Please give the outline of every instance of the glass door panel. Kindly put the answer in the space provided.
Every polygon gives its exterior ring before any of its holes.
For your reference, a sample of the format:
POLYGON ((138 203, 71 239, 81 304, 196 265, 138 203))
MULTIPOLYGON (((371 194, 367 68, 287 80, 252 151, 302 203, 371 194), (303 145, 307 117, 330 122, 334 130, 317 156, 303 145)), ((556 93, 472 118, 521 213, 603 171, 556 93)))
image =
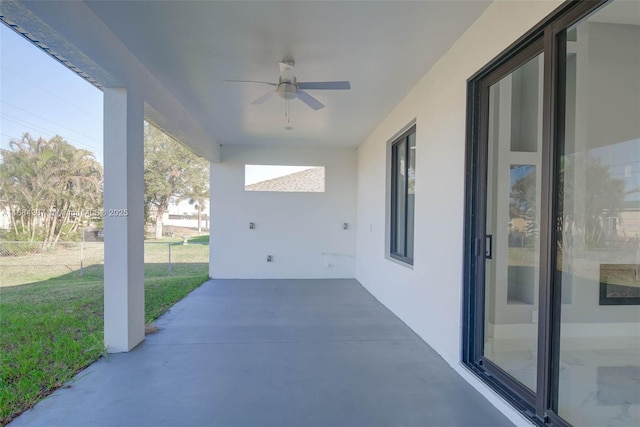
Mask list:
POLYGON ((640 283, 639 279, 640 231, 640 5, 635 2, 612 2, 565 31, 566 64, 564 126, 559 166, 556 285, 561 287, 561 301, 554 302, 561 324, 556 332, 555 379, 557 390, 554 400, 554 410, 572 425, 640 426, 640 283))
POLYGON ((540 250, 538 225, 540 218, 540 176, 542 133, 542 99, 543 57, 541 53, 489 87, 488 141, 486 211, 486 225, 485 304, 483 355, 532 391, 536 390, 537 373, 539 264, 540 250))

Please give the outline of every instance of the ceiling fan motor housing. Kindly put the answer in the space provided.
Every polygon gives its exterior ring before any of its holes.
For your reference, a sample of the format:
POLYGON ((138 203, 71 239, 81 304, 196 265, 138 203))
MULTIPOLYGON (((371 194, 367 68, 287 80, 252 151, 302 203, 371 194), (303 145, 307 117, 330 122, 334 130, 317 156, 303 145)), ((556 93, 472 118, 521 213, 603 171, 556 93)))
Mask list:
POLYGON ((276 91, 280 97, 286 100, 290 100, 297 97, 298 89, 295 78, 291 81, 285 81, 281 79, 276 89, 276 91))

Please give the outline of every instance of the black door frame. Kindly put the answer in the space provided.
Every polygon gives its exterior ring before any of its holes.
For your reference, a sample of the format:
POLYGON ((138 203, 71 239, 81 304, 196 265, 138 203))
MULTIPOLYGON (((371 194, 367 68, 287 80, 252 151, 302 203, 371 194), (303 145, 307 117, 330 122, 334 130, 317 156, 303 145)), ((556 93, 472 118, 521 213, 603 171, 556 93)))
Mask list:
POLYGON ((554 186, 558 181, 559 165, 564 134, 565 52, 564 30, 607 2, 607 0, 587 0, 583 1, 567 1, 468 80, 467 89, 467 104, 465 206, 463 346, 463 361, 467 367, 532 421, 539 425, 570 426, 556 413, 558 371, 558 344, 560 317, 560 286, 556 282, 556 226, 557 210, 554 186), (537 377, 536 393, 530 390, 483 356, 485 240, 487 153, 488 95, 489 87, 539 53, 544 57, 542 132, 540 247, 540 264, 537 377))

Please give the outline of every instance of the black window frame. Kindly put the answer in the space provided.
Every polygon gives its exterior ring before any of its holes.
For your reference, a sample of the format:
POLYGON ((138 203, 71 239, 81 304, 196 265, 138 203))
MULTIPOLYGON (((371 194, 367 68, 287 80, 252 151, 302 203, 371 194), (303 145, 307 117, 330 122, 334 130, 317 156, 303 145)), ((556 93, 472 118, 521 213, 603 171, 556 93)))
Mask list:
MULTIPOLYGON (((391 175, 390 198, 390 224, 389 256, 394 259, 409 265, 413 265, 414 258, 407 256, 409 247, 408 231, 409 193, 409 157, 411 153, 409 145, 409 137, 416 134, 416 125, 414 124, 405 131, 391 143, 391 175), (405 144, 405 162, 404 173, 406 178, 404 188, 404 229, 400 230, 397 214, 397 191, 398 169, 397 165, 398 147, 404 142, 405 144), (404 233, 404 247, 400 249, 396 247, 398 232, 404 233)), ((413 245, 414 240, 412 237, 411 241, 413 245)), ((413 214, 415 220, 415 208, 413 214)), ((414 234, 414 228, 410 231, 414 234)), ((413 246, 410 251, 413 252, 413 246)))
POLYGON ((555 341, 560 323, 560 288, 555 281, 555 252, 556 230, 553 224, 558 212, 554 195, 554 187, 558 181, 560 150, 564 126, 564 75, 566 56, 564 49, 565 30, 611 0, 596 0, 574 1, 568 0, 559 7, 470 78, 467 82, 466 154, 465 179, 465 227, 463 293, 463 337, 462 360, 464 365, 532 422, 540 426, 571 426, 553 410, 553 401, 557 396, 558 345, 555 341), (486 241, 484 231, 483 196, 486 192, 487 183, 483 182, 487 161, 482 142, 488 116, 488 106, 485 102, 490 85, 542 51, 544 58, 543 95, 543 138, 541 180, 540 264, 537 393, 531 392, 482 355, 483 328, 484 278, 478 273, 483 271, 486 241))

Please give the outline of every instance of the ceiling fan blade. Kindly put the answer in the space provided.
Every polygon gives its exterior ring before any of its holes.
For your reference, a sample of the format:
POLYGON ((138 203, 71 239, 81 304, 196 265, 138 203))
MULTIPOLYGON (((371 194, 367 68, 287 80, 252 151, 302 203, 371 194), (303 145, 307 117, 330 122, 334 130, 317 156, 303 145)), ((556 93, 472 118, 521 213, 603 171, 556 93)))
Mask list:
POLYGON ((252 102, 252 104, 257 105, 264 103, 266 101, 275 95, 276 91, 274 90, 273 90, 258 98, 252 102))
POLYGON ((347 90, 351 89, 350 82, 348 81, 328 81, 326 82, 298 82, 297 84, 299 89, 310 90, 347 90))
POLYGON ((243 80, 224 80, 224 82, 233 82, 252 83, 258 83, 267 84, 273 86, 277 86, 277 84, 276 83, 261 81, 243 80))
POLYGON ((314 110, 318 110, 325 107, 324 106, 324 105, 317 100, 306 92, 302 90, 298 89, 297 94, 298 98, 303 102, 314 110))
POLYGON ((285 62, 279 62, 280 74, 281 80, 290 82, 293 81, 294 77, 294 62, 292 61, 287 61, 285 62))

